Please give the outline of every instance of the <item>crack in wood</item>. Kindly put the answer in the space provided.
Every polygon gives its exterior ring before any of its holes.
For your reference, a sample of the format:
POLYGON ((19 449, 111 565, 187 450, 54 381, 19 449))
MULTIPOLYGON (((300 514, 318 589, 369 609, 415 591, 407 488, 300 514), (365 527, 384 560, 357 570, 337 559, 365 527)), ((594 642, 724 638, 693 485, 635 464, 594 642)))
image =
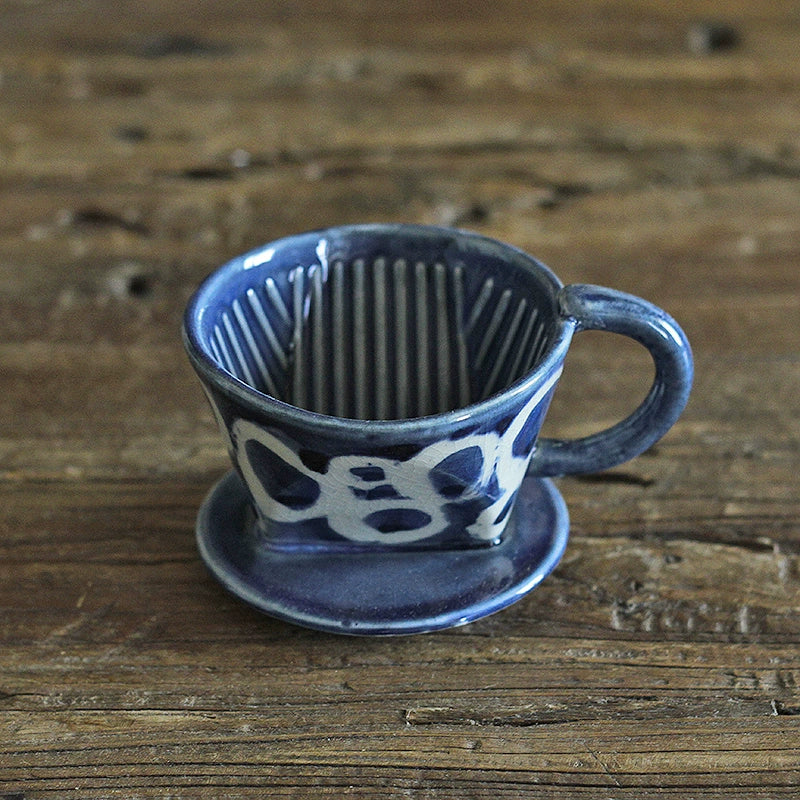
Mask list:
MULTIPOLYGON (((712 531, 707 533, 695 533, 688 531, 662 531, 654 532, 629 531, 619 533, 622 537, 633 541, 659 543, 676 542, 706 545, 719 545, 736 548, 755 553, 772 553, 780 542, 747 539, 712 531)), ((797 543, 787 542, 787 546, 797 547, 797 543)), ((593 538, 589 533, 581 532, 587 538, 593 538)))
POLYGON ((150 233, 148 226, 136 220, 126 218, 124 215, 102 208, 93 206, 79 209, 71 213, 68 217, 70 224, 77 228, 104 229, 116 229, 147 237, 150 233))
POLYGON ((249 153, 246 166, 234 170, 228 162, 197 166, 161 173, 163 177, 202 180, 229 180, 240 172, 254 172, 290 166, 307 168, 309 164, 317 165, 325 176, 351 176, 363 171, 373 173, 379 165, 385 170, 410 169, 414 160, 429 158, 478 158, 482 156, 570 153, 590 153, 601 156, 636 158, 641 162, 637 178, 598 183, 582 181, 562 182, 539 177, 532 171, 523 171, 518 177, 549 191, 549 196, 540 205, 544 208, 554 207, 565 201, 583 196, 625 192, 653 186, 676 187, 701 185, 705 188, 770 177, 794 180, 800 177, 800 165, 780 157, 770 158, 733 144, 699 147, 673 142, 650 143, 641 145, 590 135, 563 142, 494 138, 471 141, 445 141, 439 144, 398 144, 382 146, 350 146, 288 149, 282 148, 273 152, 249 153), (324 162, 334 162, 328 168, 324 162))
POLYGON ((576 723, 594 718, 592 709, 600 708, 620 716, 648 716, 644 711, 648 707, 657 708, 662 715, 667 707, 681 706, 674 714, 686 713, 680 703, 664 702, 664 698, 651 694, 620 696, 597 696, 585 698, 573 705, 570 701, 555 699, 534 707, 506 708, 493 713, 480 708, 459 708, 448 706, 413 707, 405 710, 403 715, 407 724, 416 726, 439 725, 457 725, 522 728, 576 723))
POLYGON ((644 488, 648 488, 658 483, 655 479, 635 474, 630 472, 618 471, 608 471, 594 474, 577 475, 573 476, 574 480, 584 483, 603 484, 614 484, 638 486, 644 488))
POLYGON ((474 713, 445 707, 421 707, 408 709, 403 713, 406 724, 420 726, 446 724, 444 725, 462 725, 496 727, 531 727, 535 726, 565 724, 576 721, 576 719, 567 717, 549 718, 538 717, 530 713, 518 712, 494 716, 483 715, 479 712, 474 713))

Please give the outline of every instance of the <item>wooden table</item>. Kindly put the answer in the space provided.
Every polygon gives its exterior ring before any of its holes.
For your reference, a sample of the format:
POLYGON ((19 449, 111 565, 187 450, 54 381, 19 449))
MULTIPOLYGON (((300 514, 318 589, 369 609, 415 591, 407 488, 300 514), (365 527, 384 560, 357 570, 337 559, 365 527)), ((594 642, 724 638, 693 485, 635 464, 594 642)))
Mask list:
MULTIPOLYGON (((197 798, 324 797, 680 799, 797 797, 800 790, 800 334, 800 11, 790 3, 728 2, 721 35, 694 23, 720 11, 714 2, 306 2, 6 2, 0 13, 0 798, 197 798), (334 223, 390 220, 465 226, 523 247, 549 263, 566 282, 597 282, 645 296, 678 317, 694 345, 697 373, 692 401, 678 424, 654 450, 609 473, 558 481, 572 516, 571 540, 562 563, 540 588, 508 610, 463 628, 411 638, 365 639, 327 636, 263 617, 231 597, 205 572, 194 545, 194 515, 211 484, 228 469, 227 455, 179 340, 181 309, 201 278, 224 260, 276 237, 334 223)), ((604 334, 585 334, 577 339, 547 425, 549 435, 577 436, 606 426, 638 403, 651 377, 646 353, 604 334)))

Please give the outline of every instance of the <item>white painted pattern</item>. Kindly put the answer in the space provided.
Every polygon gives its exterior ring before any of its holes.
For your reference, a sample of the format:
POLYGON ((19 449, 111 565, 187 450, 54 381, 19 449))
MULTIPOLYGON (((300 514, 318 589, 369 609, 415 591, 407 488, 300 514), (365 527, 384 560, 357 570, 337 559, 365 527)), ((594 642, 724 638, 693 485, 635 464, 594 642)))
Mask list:
POLYGON ((525 476, 529 458, 514 456, 513 444, 528 420, 554 387, 560 375, 560 370, 553 373, 528 401, 503 433, 474 434, 454 440, 444 439, 426 447, 416 455, 406 460, 360 455, 342 455, 331 458, 324 473, 313 472, 305 466, 295 451, 267 429, 248 420, 238 419, 232 424, 230 434, 233 455, 262 518, 277 523, 294 523, 324 517, 331 529, 346 539, 362 543, 377 542, 399 546, 438 535, 450 524, 445 512, 448 501, 438 494, 431 478, 432 471, 451 455, 476 447, 482 454, 481 470, 474 483, 456 502, 469 502, 486 495, 495 477, 499 488, 491 502, 464 533, 466 538, 485 542, 497 539, 502 533, 508 519, 497 520, 525 476), (319 497, 313 504, 300 510, 287 507, 268 493, 249 456, 247 444, 256 442, 274 453, 285 463, 319 486, 319 497), (371 526, 366 518, 377 512, 399 509, 419 510, 428 515, 430 521, 421 527, 384 533, 371 526), (357 474, 367 468, 382 470, 386 483, 395 489, 395 496, 370 499, 360 496, 368 486, 357 474))

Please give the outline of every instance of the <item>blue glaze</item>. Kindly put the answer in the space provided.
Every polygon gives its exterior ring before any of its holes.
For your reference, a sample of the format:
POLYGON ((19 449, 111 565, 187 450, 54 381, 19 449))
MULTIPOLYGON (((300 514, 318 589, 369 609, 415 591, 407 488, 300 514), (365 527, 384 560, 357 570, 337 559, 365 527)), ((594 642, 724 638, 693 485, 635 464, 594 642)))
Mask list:
POLYGON ((575 284, 563 288, 558 295, 562 317, 574 325, 576 331, 597 330, 612 332, 633 338, 649 350, 656 370, 654 381, 646 398, 631 415, 608 430, 573 441, 540 439, 530 469, 532 474, 549 476, 599 471, 632 459, 656 442, 671 428, 688 402, 693 376, 693 360, 689 342, 678 324, 663 310, 635 296, 598 286, 575 284))
POLYGON ((455 499, 463 495, 468 488, 478 482, 484 466, 484 459, 482 450, 476 446, 468 446, 446 457, 430 470, 429 477, 438 494, 447 499, 455 499))
POLYGON ((274 452, 257 441, 250 440, 245 443, 246 456, 257 474, 266 494, 280 504, 297 511, 309 509, 316 503, 320 495, 320 484, 311 476, 304 473, 282 459, 274 452))
MULTIPOLYGON (((300 457, 301 449, 283 426, 261 424, 241 416, 223 423, 228 431, 233 461, 253 497, 263 532, 274 548, 306 550, 331 546, 338 551, 349 544, 360 550, 364 545, 399 547, 482 547, 501 538, 507 514, 502 513, 516 492, 526 470, 542 414, 542 408, 558 377, 557 371, 544 380, 510 420, 502 419, 501 431, 474 432, 430 440, 437 433, 435 424, 425 430, 427 446, 408 448, 405 444, 393 450, 375 433, 360 439, 354 429, 348 454, 315 459, 322 465, 319 470, 309 468, 300 457), (310 520, 316 520, 317 536, 313 536, 310 520)), ((319 434, 316 446, 321 450, 327 440, 319 434)), ((222 411, 217 407, 218 418, 225 419, 222 411)))
POLYGON ((361 480, 369 482, 377 482, 386 480, 386 475, 384 470, 379 467, 371 466, 365 467, 353 467, 350 469, 350 473, 361 480))
POLYGON ((265 546, 253 522, 248 494, 235 474, 230 472, 210 493, 197 516, 197 542, 203 560, 213 576, 232 594, 270 616, 313 629, 349 635, 398 635, 428 632, 469 623, 496 612, 523 598, 555 568, 565 549, 568 536, 568 516, 562 497, 548 479, 525 479, 509 523, 508 534, 497 546, 481 549, 396 552, 387 559, 371 552, 342 554, 281 552, 265 546))
MULTIPOLYGON (((229 262, 205 281, 187 306, 183 335, 189 357, 201 380, 255 512, 253 525, 225 523, 215 510, 226 506, 220 492, 234 490, 232 481, 220 483, 198 531, 204 556, 221 580, 241 561, 245 538, 254 558, 283 582, 294 569, 323 573, 322 558, 352 556, 362 572, 388 581, 396 577, 395 559, 446 576, 445 562, 474 553, 475 565, 492 561, 486 553, 516 547, 510 539, 526 536, 513 521, 525 475, 544 476, 603 469, 636 456, 667 432, 685 406, 692 378, 692 354, 683 332, 666 313, 643 300, 610 289, 584 285, 563 286, 548 268, 519 250, 475 234, 414 225, 360 225, 313 232, 280 240, 229 262), (632 337, 650 351, 656 368, 653 386, 638 410, 608 430, 573 442, 537 438, 574 334, 592 328, 632 337), (219 536, 237 539, 226 545, 219 536)), ((553 510, 553 488, 527 482, 527 492, 553 510)), ((249 574, 246 593, 252 594, 266 577, 249 574)), ((470 613, 481 616, 494 603, 481 601, 470 613)), ((543 517, 560 526, 567 519, 561 513, 543 517)), ((314 590, 333 603, 332 588, 314 590)), ((524 519, 535 517, 529 502, 524 519)), ((293 606, 292 617, 305 617, 293 606)))

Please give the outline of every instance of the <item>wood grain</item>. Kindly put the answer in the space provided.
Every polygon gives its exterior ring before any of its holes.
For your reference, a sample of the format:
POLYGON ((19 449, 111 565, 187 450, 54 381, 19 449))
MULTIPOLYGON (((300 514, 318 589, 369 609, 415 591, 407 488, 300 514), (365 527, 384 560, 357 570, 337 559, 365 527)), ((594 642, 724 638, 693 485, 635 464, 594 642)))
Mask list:
MULTIPOLYGON (((62 3, 10 1, 0 7, 0 723, 0 798, 176 798, 333 797, 662 799, 794 798, 800 790, 800 392, 799 13, 788 4, 730 2, 723 12, 740 37, 732 49, 700 55, 686 44, 690 25, 723 14, 717 4, 676 2, 494 3, 282 2, 62 3), (179 342, 181 311, 198 280, 222 261, 276 237, 329 224, 370 220, 423 222, 472 228, 530 250, 568 282, 597 282, 645 296, 675 314, 693 342, 698 376, 689 409, 652 451, 609 473, 560 480, 572 517, 571 539, 563 562, 541 587, 510 609, 463 628, 421 637, 372 640, 321 635, 263 617, 224 593, 201 566, 192 538, 195 513, 209 487, 229 467, 224 448, 179 342)), ((574 345, 547 424, 547 435, 579 436, 613 422, 635 405, 650 381, 646 354, 605 334, 583 334, 574 345)))

